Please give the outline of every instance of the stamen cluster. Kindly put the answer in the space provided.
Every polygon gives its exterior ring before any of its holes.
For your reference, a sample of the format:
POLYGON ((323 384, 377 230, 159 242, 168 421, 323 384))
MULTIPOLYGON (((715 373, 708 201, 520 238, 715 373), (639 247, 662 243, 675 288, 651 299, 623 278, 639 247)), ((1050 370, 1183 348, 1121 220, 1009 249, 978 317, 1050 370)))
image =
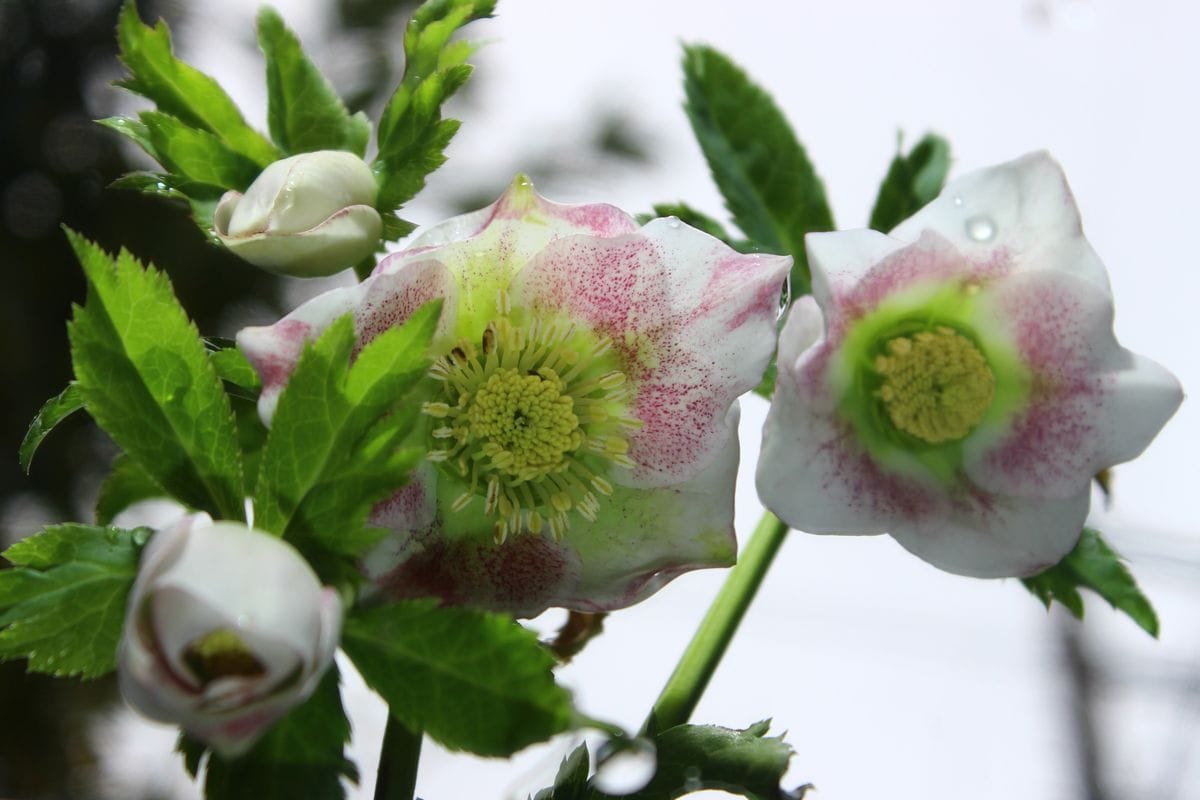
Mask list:
POLYGON ((892 338, 885 344, 885 352, 875 357, 874 368, 884 381, 877 392, 889 418, 898 429, 933 445, 964 438, 979 423, 991 404, 995 393, 995 377, 985 357, 971 340, 949 326, 940 326, 933 330, 892 338))
POLYGON ((430 459, 442 465, 443 473, 467 484, 450 508, 460 512, 481 496, 485 514, 495 519, 493 533, 497 543, 522 530, 538 535, 546 526, 559 539, 569 529, 569 511, 594 522, 603 496, 611 495, 613 487, 608 477, 614 467, 632 467, 627 432, 641 427, 641 422, 625 414, 629 391, 623 371, 605 368, 612 341, 580 330, 572 323, 537 320, 525 327, 514 325, 506 315, 487 324, 478 343, 465 338, 434 363, 430 375, 442 384, 443 399, 425 403, 422 412, 440 423, 431 428, 430 459))

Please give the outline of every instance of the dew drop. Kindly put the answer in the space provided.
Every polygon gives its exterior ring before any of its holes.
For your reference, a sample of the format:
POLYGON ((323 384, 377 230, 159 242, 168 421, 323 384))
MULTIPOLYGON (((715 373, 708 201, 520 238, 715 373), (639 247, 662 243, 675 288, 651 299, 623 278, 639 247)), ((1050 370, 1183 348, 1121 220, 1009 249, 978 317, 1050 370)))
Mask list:
POLYGON ((991 240, 995 237, 997 231, 995 223, 990 217, 983 215, 977 215, 966 220, 965 227, 967 236, 971 239, 977 242, 987 242, 991 240))
POLYGON ((952 200, 953 204, 957 207, 963 206, 964 202, 962 196, 955 195, 952 200))
POLYGON ((656 752, 653 744, 647 739, 638 738, 630 740, 612 740, 602 748, 598 756, 599 766, 592 780, 594 787, 607 794, 618 796, 626 795, 639 791, 648 785, 655 773, 657 766, 656 752))
POLYGON ((674 216, 668 216, 667 219, 667 226, 673 229, 677 229, 681 226, 681 222, 678 217, 674 216))

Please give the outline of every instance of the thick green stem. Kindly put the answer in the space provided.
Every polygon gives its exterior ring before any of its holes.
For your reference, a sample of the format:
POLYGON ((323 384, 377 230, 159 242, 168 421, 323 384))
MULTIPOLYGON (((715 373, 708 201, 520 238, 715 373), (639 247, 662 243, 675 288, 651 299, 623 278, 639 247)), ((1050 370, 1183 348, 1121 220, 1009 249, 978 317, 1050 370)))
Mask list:
POLYGON ((374 800, 414 800, 417 774, 423 737, 420 732, 413 732, 389 713, 381 750, 375 790, 374 800))
POLYGON ((643 734, 652 735, 687 722, 700 699, 753 599, 789 528, 770 512, 766 512, 730 573, 657 700, 643 729, 643 734))

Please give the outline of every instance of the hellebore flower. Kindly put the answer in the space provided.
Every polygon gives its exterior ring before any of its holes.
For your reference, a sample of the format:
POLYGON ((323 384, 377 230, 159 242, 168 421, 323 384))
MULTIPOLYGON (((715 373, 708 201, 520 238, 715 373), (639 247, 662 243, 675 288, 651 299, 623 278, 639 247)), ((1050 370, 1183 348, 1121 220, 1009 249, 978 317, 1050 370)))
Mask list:
POLYGON ((674 219, 657 219, 640 228, 631 217, 609 205, 558 205, 542 198, 520 177, 494 205, 431 227, 382 263, 364 283, 317 297, 271 327, 242 330, 237 342, 264 379, 259 413, 267 420, 304 343, 338 317, 352 311, 363 344, 436 297, 444 298, 426 399, 428 460, 403 490, 377 508, 374 521, 395 533, 365 560, 364 569, 382 592, 393 597, 428 595, 531 616, 553 605, 596 611, 634 604, 683 571, 731 564, 735 557, 732 498, 738 458, 736 397, 758 384, 772 350, 780 293, 791 258, 742 254, 674 219))
POLYGON ((213 222, 216 235, 232 252, 253 264, 273 273, 302 277, 327 276, 357 264, 376 250, 382 230, 381 217, 374 207, 378 189, 370 168, 352 153, 340 151, 318 151, 293 156, 270 164, 243 194, 232 190, 224 195, 215 210, 213 222))
POLYGON ((887 235, 867 230, 811 234, 805 239, 813 272, 813 297, 797 301, 780 336, 776 392, 765 428, 756 484, 764 504, 791 526, 813 533, 890 534, 910 552, 946 571, 981 577, 1030 575, 1057 563, 1076 543, 1088 511, 1091 479, 1100 469, 1137 457, 1171 416, 1183 397, 1176 379, 1162 367, 1119 346, 1112 333, 1113 307, 1106 271, 1082 233, 1078 212, 1060 167, 1046 154, 1038 152, 950 183, 938 198, 887 235))
POLYGON ((234 522, 213 522, 204 514, 190 516, 154 535, 145 549, 131 595, 118 656, 119 685, 124 698, 139 711, 156 720, 176 723, 226 757, 241 755, 274 722, 310 696, 330 664, 339 639, 342 605, 334 589, 323 588, 307 562, 281 539, 234 522))

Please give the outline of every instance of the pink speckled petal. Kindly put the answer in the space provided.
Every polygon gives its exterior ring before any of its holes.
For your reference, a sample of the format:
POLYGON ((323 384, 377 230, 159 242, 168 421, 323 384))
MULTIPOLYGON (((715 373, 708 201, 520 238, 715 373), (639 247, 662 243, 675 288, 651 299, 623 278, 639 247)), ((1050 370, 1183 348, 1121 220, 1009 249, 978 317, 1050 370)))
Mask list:
MULTIPOLYGON (((433 250, 450 271, 462 295, 470 298, 474 313, 495 317, 494 296, 497 287, 504 285, 550 242, 556 239, 577 235, 606 238, 637 231, 636 221, 620 209, 607 204, 558 204, 543 198, 523 176, 518 176, 501 197, 490 206, 417 231, 408 246, 402 251, 382 260, 375 270, 375 274, 398 271, 411 261, 427 257, 433 250)), ((472 337, 477 330, 459 332, 472 337)))
POLYGON ((638 227, 634 218, 610 204, 561 204, 550 201, 538 194, 529 180, 520 174, 493 204, 477 211, 467 213, 416 231, 406 250, 433 247, 474 238, 481 235, 490 227, 511 228, 511 223, 532 223, 541 230, 529 244, 536 248, 527 255, 535 253, 551 239, 569 235, 582 234, 606 238, 632 232, 638 227))
POLYGON ((376 273, 361 284, 365 288, 354 311, 357 336, 356 349, 360 349, 386 330, 403 324, 421 307, 435 299, 443 299, 442 311, 432 345, 434 351, 451 344, 458 312, 458 294, 453 276, 439 258, 425 257, 407 262, 395 271, 376 273))
MULTIPOLYGON (((774 395, 765 425, 756 476, 757 491, 763 504, 793 528, 811 533, 878 534, 885 532, 893 518, 917 518, 936 506, 936 492, 915 481, 887 473, 858 445, 852 431, 835 417, 835 401, 828 392, 822 367, 828 357, 827 341, 807 350, 795 363, 782 361, 774 395)), ((812 319, 797 305, 781 333, 781 353, 795 349, 795 340, 811 336, 812 319)))
POLYGON ((782 283, 792 263, 789 257, 738 254, 714 238, 672 220, 651 221, 639 233, 608 239, 573 237, 553 242, 515 279, 512 289, 513 304, 535 315, 564 316, 612 338, 634 392, 632 413, 646 424, 631 436, 630 456, 638 466, 617 480, 636 487, 667 486, 693 477, 713 459, 733 432, 725 423, 726 411, 735 398, 758 384, 773 349, 775 322, 782 283))
POLYGON ((1068 497, 1080 491, 1100 469, 1138 456, 1178 407, 1183 394, 1175 378, 1153 362, 1133 354, 1118 345, 1112 331, 1113 308, 1108 293, 1086 280, 1068 273, 1043 271, 1014 275, 985 292, 979 313, 1003 324, 1034 377, 1028 407, 1020 411, 1007 429, 997 432, 981 430, 964 442, 964 466, 970 479, 986 490, 1027 497, 1068 497))
MULTIPOLYGON (((612 496, 605 498, 598 521, 573 523, 564 541, 575 550, 582 568, 577 586, 559 603, 565 607, 588 611, 606 611, 626 607, 649 596, 679 574, 698 568, 725 567, 733 565, 737 548, 734 527, 734 489, 739 458, 739 444, 736 436, 729 438, 714 460, 696 477, 666 489, 636 489, 617 486, 612 496)), ((736 402, 728 411, 726 424, 736 431, 739 410, 736 402)))
POLYGON ((812 295, 820 307, 828 313, 836 309, 838 300, 846 295, 868 274, 897 251, 905 247, 905 243, 877 231, 865 230, 808 233, 805 237, 805 245, 811 271, 812 295))
POLYGON ((437 479, 437 470, 430 462, 422 461, 411 473, 407 483, 390 497, 377 504, 373 510, 369 521, 371 525, 392 530, 418 530, 428 527, 436 519, 437 507, 436 485, 437 479))
POLYGON ((578 582, 581 569, 578 559, 566 542, 556 542, 548 532, 511 536, 500 546, 495 545, 489 535, 457 537, 448 536, 436 523, 424 529, 412 531, 398 531, 377 546, 364 562, 364 571, 379 593, 391 599, 435 597, 448 604, 464 604, 531 617, 560 602, 578 582))
POLYGON ((1069 553, 1079 538, 1088 510, 1090 488, 1086 487, 1065 498, 1022 498, 982 495, 973 498, 943 499, 944 507, 940 512, 916 520, 897 522, 889 532, 903 547, 934 566, 952 573, 983 578, 1028 576, 1053 566, 1069 553))
POLYGON ((261 377, 262 388, 258 403, 259 417, 269 426, 281 393, 306 343, 314 339, 335 320, 353 310, 368 289, 367 282, 353 286, 330 290, 305 303, 277 322, 269 326, 243 328, 236 336, 237 345, 261 377))
POLYGON ((1105 268, 1083 235, 1078 210, 1060 165, 1046 152, 1035 152, 1001 165, 972 172, 947 184, 940 196, 889 233, 894 238, 914 242, 926 231, 938 232, 973 262, 1007 261, 1015 272, 1051 268, 1076 274, 1106 292, 1110 291, 1105 268))
POLYGON ((439 261, 426 257, 406 264, 397 272, 374 275, 357 285, 330 290, 308 301, 271 326, 245 328, 237 334, 237 344, 262 379, 262 390, 258 403, 259 416, 269 425, 279 398, 306 342, 314 340, 337 319, 348 313, 354 312, 357 335, 356 348, 360 349, 385 330, 403 323, 424 304, 438 298, 446 298, 435 339, 448 340, 454 324, 456 310, 454 284, 446 270, 439 261))
POLYGON ((935 231, 925 231, 913 243, 905 243, 876 232, 866 230, 809 234, 806 243, 813 272, 814 297, 824 311, 828 337, 835 346, 839 343, 846 330, 862 317, 876 310, 881 304, 902 296, 919 305, 921 292, 935 292, 956 281, 969 280, 983 285, 1001 278, 1011 271, 1003 252, 991 253, 991 260, 974 260, 966 256, 949 241, 935 231))
MULTIPOLYGON (((537 536, 527 533, 509 537, 503 545, 495 545, 486 531, 481 535, 446 532, 436 523, 422 530, 395 534, 369 555, 363 567, 381 593, 394 599, 432 595, 452 604, 469 604, 533 617, 552 605, 591 612, 626 607, 649 595, 680 573, 698 568, 732 565, 737 548, 733 527, 733 489, 738 461, 737 438, 730 438, 717 458, 698 477, 667 489, 648 490, 616 487, 612 496, 602 498, 600 514, 594 523, 575 516, 563 539, 557 543, 548 533, 537 536)), ((729 410, 727 423, 736 428, 738 411, 736 404, 729 410)))

